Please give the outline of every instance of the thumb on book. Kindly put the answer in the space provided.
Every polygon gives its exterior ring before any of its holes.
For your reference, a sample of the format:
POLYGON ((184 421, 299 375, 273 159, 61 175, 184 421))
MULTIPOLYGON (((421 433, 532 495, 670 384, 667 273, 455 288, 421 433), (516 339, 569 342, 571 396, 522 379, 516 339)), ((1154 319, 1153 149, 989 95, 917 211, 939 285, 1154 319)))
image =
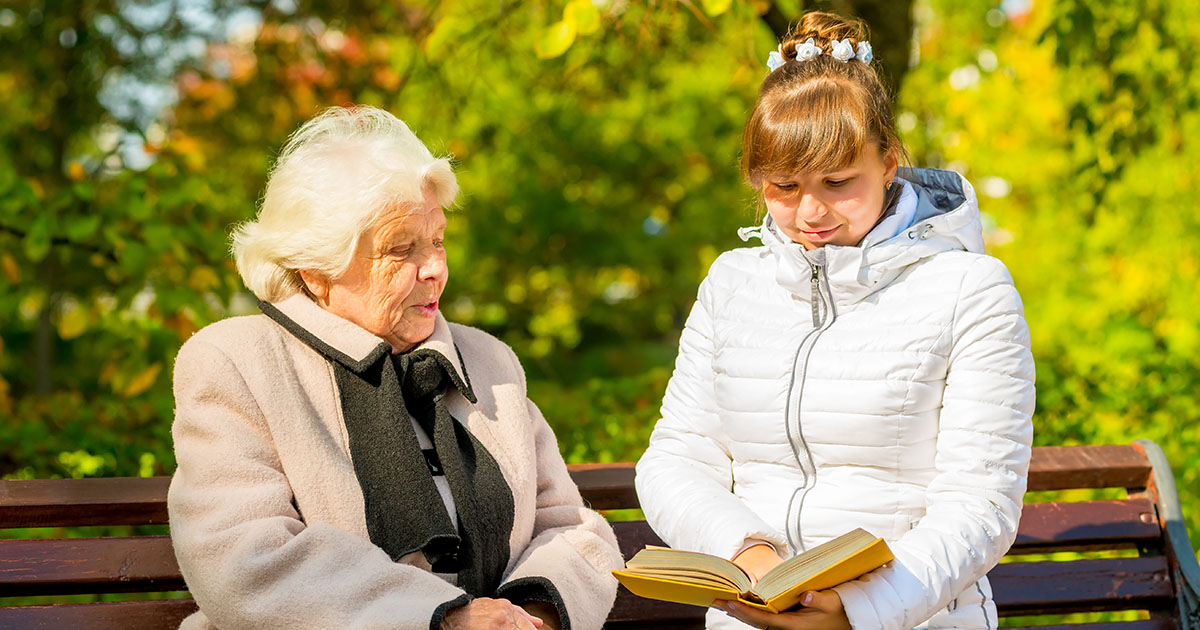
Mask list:
POLYGON ((808 608, 812 608, 827 613, 839 613, 844 609, 840 598, 835 591, 829 590, 824 591, 808 591, 803 594, 800 601, 801 605, 808 608))

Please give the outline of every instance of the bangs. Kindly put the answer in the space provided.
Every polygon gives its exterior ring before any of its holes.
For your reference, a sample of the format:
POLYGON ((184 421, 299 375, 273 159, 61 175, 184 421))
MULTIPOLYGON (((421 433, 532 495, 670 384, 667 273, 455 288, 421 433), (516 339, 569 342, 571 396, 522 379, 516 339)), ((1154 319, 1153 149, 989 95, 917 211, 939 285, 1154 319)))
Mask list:
POLYGON ((816 173, 833 171, 852 165, 868 144, 881 140, 873 136, 870 110, 863 105, 869 101, 853 83, 820 78, 790 90, 777 90, 763 95, 747 123, 743 138, 742 172, 747 181, 757 189, 763 176, 774 174, 816 173))

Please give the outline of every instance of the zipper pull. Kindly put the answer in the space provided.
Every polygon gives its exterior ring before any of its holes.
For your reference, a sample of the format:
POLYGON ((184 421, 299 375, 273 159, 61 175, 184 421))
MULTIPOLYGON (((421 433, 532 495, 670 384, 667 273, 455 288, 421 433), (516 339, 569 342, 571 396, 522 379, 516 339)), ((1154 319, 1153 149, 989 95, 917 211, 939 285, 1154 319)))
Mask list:
POLYGON ((812 309, 813 328, 820 328, 819 305, 820 294, 819 287, 819 267, 814 264, 811 267, 812 273, 811 277, 812 297, 811 301, 812 309))

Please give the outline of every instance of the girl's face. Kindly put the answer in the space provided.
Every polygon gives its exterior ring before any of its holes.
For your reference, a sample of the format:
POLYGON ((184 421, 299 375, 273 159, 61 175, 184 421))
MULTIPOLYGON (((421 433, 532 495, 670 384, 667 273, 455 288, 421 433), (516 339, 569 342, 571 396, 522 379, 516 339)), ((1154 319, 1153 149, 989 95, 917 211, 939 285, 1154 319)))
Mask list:
POLYGON ((762 193, 769 213, 780 230, 795 242, 810 250, 826 245, 855 246, 870 232, 882 214, 886 186, 894 177, 898 164, 894 155, 882 156, 878 150, 865 150, 850 166, 829 172, 764 175, 762 179, 762 193))

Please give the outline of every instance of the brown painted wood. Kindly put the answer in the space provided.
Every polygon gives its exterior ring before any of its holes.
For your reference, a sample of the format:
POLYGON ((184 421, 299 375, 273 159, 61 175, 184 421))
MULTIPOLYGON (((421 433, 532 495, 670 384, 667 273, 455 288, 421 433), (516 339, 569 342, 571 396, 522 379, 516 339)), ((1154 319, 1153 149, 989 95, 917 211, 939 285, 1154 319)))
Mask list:
POLYGON ((1024 506, 1017 538, 1010 554, 1043 553, 1054 551, 1067 551, 1135 548, 1139 546, 1161 546, 1162 532, 1158 523, 1154 503, 1145 499, 1060 503, 1028 504, 1024 506))
POLYGON ((572 479, 579 488, 584 500, 592 509, 603 510, 636 508, 640 506, 634 487, 634 463, 629 462, 606 464, 577 464, 568 466, 572 479))
POLYGON ((121 538, 95 538, 40 540, 26 539, 0 540, 0 592, 7 596, 166 591, 186 589, 167 536, 141 536, 121 538))
POLYGON ((50 630, 73 629, 106 630, 165 630, 177 628, 184 618, 197 610, 195 602, 190 599, 166 600, 32 606, 0 607, 0 627, 9 630, 50 630))
POLYGON ((1085 446, 1046 446, 1033 449, 1028 481, 1028 491, 1058 490, 1081 488, 1145 488, 1150 476, 1150 465, 1148 459, 1131 445, 1089 445, 1085 446))
POLYGON ((1167 619, 1144 620, 1121 622, 1103 622, 1095 623, 1042 626, 1008 627, 1012 630, 1178 630, 1177 622, 1167 619))
POLYGON ((138 525, 167 523, 166 495, 171 477, 132 478, 45 479, 18 481, 0 481, 0 528, 84 526, 99 525, 138 525))
POLYGON ((1006 616, 1092 611, 1131 610, 1155 610, 1173 606, 1174 594, 1166 557, 1139 557, 1061 562, 1018 562, 1001 564, 988 573, 999 611, 1006 616))

